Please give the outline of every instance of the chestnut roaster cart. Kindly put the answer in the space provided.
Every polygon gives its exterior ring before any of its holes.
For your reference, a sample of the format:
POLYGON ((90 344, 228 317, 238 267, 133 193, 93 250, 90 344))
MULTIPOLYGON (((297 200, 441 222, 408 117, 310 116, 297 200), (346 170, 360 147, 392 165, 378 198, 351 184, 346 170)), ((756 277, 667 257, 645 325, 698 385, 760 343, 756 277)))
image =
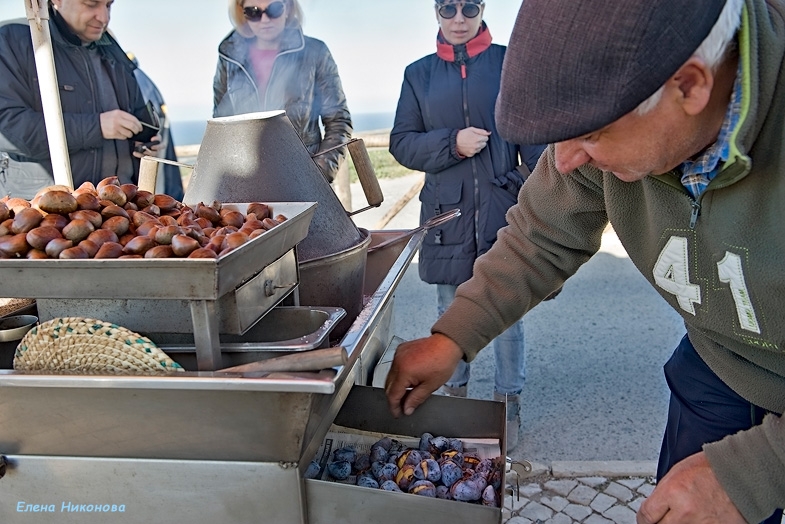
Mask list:
POLYGON ((461 522, 501 523, 502 509, 304 478, 307 466, 333 427, 417 437, 424 432, 461 438, 498 439, 504 456, 505 413, 503 403, 433 396, 410 417, 392 419, 382 389, 370 387, 378 363, 399 341, 392 331, 395 291, 427 232, 410 232, 400 241, 373 248, 408 232, 359 230, 352 223, 282 112, 210 120, 185 201, 267 202, 290 219, 218 260, 0 260, 1 295, 35 299, 39 320, 65 316, 85 316, 113 322, 146 335, 187 370, 183 373, 157 376, 37 375, 0 368, 0 520, 3 524, 168 523, 395 523, 414 518, 423 523, 461 522), (346 349, 347 362, 328 371, 251 376, 217 372, 220 368, 338 345, 346 349), (269 172, 285 173, 286 183, 257 183, 272 178, 269 172), (300 179, 300 194, 288 194, 300 179), (271 149, 258 152, 259 144, 269 144, 271 149))

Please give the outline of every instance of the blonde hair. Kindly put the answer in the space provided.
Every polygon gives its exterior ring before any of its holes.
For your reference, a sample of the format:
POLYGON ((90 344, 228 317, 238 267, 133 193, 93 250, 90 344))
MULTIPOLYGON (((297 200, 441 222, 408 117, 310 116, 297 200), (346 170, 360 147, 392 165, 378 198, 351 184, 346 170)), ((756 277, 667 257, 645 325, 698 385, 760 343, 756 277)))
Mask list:
MULTIPOLYGON (((235 29, 243 36, 249 38, 254 36, 243 13, 243 6, 244 0, 229 0, 228 12, 230 21, 235 29)), ((280 0, 285 4, 287 13, 286 18, 286 27, 302 28, 304 17, 302 8, 297 0, 280 0)))

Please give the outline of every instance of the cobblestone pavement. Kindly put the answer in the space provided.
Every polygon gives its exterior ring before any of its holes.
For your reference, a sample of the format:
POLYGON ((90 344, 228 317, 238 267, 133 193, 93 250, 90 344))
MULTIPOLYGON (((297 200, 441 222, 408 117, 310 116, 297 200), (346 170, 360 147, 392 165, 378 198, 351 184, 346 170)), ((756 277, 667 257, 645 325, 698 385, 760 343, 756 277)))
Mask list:
POLYGON ((650 476, 616 477, 594 476, 584 476, 572 478, 556 478, 548 472, 531 477, 518 479, 514 473, 507 475, 507 491, 503 513, 503 523, 512 524, 636 524, 635 515, 641 504, 654 489, 656 480, 650 476))

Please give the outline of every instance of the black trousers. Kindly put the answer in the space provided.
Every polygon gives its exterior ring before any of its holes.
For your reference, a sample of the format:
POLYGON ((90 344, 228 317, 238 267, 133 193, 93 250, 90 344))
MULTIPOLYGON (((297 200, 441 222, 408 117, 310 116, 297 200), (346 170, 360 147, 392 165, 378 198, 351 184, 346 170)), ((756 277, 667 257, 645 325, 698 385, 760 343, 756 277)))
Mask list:
MULTIPOLYGON (((665 376, 671 392, 667 424, 660 454, 657 475, 658 481, 678 462, 702 450, 703 444, 720 440, 726 436, 761 424, 767 411, 746 401, 732 390, 714 374, 697 353, 686 335, 664 367, 665 376)), ((782 517, 781 508, 761 524, 780 524, 782 517)))

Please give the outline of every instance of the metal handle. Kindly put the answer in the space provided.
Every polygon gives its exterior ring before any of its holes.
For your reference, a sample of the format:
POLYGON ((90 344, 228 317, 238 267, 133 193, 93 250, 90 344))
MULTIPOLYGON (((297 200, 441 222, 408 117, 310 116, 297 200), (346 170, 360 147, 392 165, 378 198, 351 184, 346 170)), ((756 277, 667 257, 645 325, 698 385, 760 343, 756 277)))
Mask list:
POLYGON ((417 227, 401 235, 372 246, 368 247, 368 253, 370 253, 384 247, 410 237, 417 232, 423 230, 427 230, 441 225, 461 215, 461 212, 459 208, 455 208, 455 209, 433 216, 420 226, 417 227))
POLYGON ((271 297, 276 294, 276 290, 281 289, 289 289, 297 284, 297 282, 290 283, 282 285, 276 284, 273 280, 269 279, 264 282, 264 292, 267 297, 271 297))
POLYGON ((237 373, 285 372, 316 371, 345 365, 348 361, 348 355, 346 349, 340 346, 329 348, 311 350, 244 364, 218 370, 218 372, 237 373))
POLYGON ((378 207, 383 203, 384 197, 362 138, 352 138, 347 142, 334 146, 311 155, 312 159, 313 158, 339 148, 346 146, 354 164, 359 180, 369 206, 354 212, 350 213, 350 216, 373 207, 378 207))

